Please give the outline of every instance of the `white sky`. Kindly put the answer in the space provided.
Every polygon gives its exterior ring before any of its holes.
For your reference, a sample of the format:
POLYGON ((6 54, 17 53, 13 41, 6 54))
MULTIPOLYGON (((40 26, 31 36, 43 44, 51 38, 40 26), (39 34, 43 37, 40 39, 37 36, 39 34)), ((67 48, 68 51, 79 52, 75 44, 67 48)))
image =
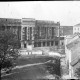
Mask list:
POLYGON ((34 18, 40 20, 46 20, 59 21, 61 25, 68 26, 66 25, 71 26, 78 24, 79 22, 80 24, 80 1, 31 1, 33 2, 29 1, 31 2, 27 1, 23 1, 25 2, 0 2, 0 18, 20 18, 18 19, 25 18, 34 18))

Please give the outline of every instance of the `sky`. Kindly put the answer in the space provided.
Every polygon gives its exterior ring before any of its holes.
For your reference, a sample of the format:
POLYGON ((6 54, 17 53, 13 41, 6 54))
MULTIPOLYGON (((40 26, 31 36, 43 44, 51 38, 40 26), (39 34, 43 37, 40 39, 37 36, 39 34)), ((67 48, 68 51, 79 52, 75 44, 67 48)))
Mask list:
POLYGON ((50 20, 56 22, 60 22, 60 25, 65 26, 73 26, 79 23, 80 23, 80 1, 20 1, 18 2, 0 2, 0 18, 16 18, 20 19, 25 18, 35 18, 37 20, 50 20))

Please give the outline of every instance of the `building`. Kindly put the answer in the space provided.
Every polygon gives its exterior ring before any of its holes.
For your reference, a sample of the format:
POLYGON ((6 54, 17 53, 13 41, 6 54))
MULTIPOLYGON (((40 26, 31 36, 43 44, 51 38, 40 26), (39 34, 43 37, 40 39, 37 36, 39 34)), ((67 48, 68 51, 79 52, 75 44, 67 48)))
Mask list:
POLYGON ((65 40, 68 39, 72 34, 73 36, 73 26, 60 26, 60 38, 63 38, 61 39, 60 39, 60 43, 64 50, 66 49, 64 49, 66 44, 65 40))
POLYGON ((60 36, 64 36, 63 37, 70 35, 73 35, 73 26, 60 26, 60 36))
POLYGON ((14 33, 17 34, 18 39, 21 40, 21 20, 19 19, 6 18, 0 18, 0 31, 9 30, 10 30, 14 33))
POLYGON ((13 33, 17 34, 18 39, 21 41, 21 49, 32 49, 34 47, 38 47, 53 46, 58 46, 59 44, 59 39, 60 41, 59 34, 60 23, 58 22, 55 23, 54 21, 38 20, 36 20, 32 18, 24 18, 20 19, 6 18, 0 18, 0 30, 12 30, 13 33))
POLYGON ((56 46, 54 45, 58 46, 59 42, 59 31, 60 23, 59 22, 55 23, 53 22, 55 21, 49 21, 41 20, 37 20, 30 18, 23 18, 21 21, 21 27, 22 25, 21 30, 21 47, 22 49, 26 48, 27 49, 33 47, 31 48, 35 47, 39 47, 50 46, 56 46))
POLYGON ((73 34, 76 33, 80 33, 80 23, 73 26, 73 34))
POLYGON ((65 47, 66 59, 66 63, 69 70, 69 74, 70 78, 73 78, 71 79, 76 78, 75 76, 75 72, 76 68, 78 68, 80 64, 79 62, 78 64, 78 61, 79 57, 78 59, 79 55, 80 49, 79 51, 80 47, 79 48, 80 43, 79 45, 80 41, 79 34, 74 34, 74 35, 66 37, 65 40, 65 47))

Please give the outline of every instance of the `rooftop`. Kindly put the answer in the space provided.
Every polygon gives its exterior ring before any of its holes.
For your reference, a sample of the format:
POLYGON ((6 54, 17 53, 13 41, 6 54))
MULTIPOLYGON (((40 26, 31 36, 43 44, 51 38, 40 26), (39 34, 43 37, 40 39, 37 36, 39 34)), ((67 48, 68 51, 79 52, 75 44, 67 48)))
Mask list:
POLYGON ((80 26, 80 23, 79 23, 75 25, 74 26, 78 27, 76 26, 80 26))

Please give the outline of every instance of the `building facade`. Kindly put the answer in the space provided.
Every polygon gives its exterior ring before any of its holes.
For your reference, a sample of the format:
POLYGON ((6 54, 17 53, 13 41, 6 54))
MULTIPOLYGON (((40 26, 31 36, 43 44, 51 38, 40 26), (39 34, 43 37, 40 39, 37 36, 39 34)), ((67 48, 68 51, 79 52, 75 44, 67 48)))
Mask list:
POLYGON ((73 26, 60 26, 60 36, 65 37, 66 36, 73 35, 73 26))
POLYGON ((21 19, 17 19, 7 18, 0 18, 0 31, 9 30, 10 30, 17 35, 18 39, 21 40, 21 19))
POLYGON ((80 24, 77 24, 73 26, 73 34, 78 33, 80 33, 80 24))
POLYGON ((59 39, 59 31, 60 23, 59 22, 55 23, 52 21, 37 20, 30 18, 32 19, 28 18, 30 19, 26 18, 23 18, 21 22, 21 27, 22 25, 21 30, 21 46, 22 50, 24 48, 28 49, 26 48, 30 47, 34 48, 32 47, 37 47, 52 46, 57 45, 58 47, 59 39))
POLYGON ((80 65, 80 64, 75 64, 77 63, 80 51, 79 52, 80 49, 79 44, 80 46, 79 42, 80 44, 80 39, 78 34, 75 34, 71 36, 67 36, 65 39, 65 47, 66 59, 66 63, 69 70, 69 74, 70 78, 75 79, 73 78, 77 78, 75 76, 75 72, 76 68, 80 67, 77 65, 80 65), (74 65, 76 66, 73 66, 74 65))
POLYGON ((21 41, 21 49, 29 49, 27 48, 32 49, 34 47, 43 47, 47 46, 45 47, 50 46, 58 46, 59 44, 59 33, 60 23, 58 22, 55 23, 54 21, 38 20, 36 20, 32 18, 25 18, 19 19, 5 18, 0 18, 0 30, 12 30, 13 33, 17 34, 18 39, 21 41))

